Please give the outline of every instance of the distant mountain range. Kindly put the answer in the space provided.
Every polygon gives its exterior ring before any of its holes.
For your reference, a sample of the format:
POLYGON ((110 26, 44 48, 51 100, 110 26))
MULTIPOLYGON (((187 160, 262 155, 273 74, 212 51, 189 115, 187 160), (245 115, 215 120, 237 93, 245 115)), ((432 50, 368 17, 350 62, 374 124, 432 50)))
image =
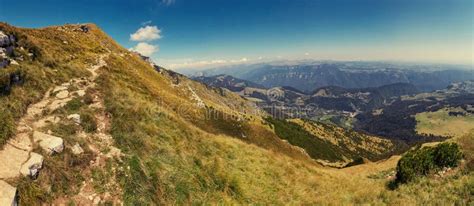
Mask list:
POLYGON ((250 81, 239 79, 229 75, 217 75, 215 76, 208 77, 204 76, 199 76, 191 78, 193 79, 202 82, 209 86, 226 88, 230 90, 235 92, 237 91, 241 91, 247 87, 258 88, 265 88, 264 86, 254 83, 250 81))
POLYGON ((261 85, 227 75, 217 75, 210 77, 195 77, 195 79, 211 86, 223 87, 235 92, 245 98, 254 102, 273 117, 281 119, 290 118, 300 118, 332 123, 348 128, 355 128, 369 133, 403 141, 408 143, 423 142, 429 139, 433 141, 443 139, 439 137, 427 137, 416 134, 415 129, 416 122, 413 116, 419 112, 430 111, 447 106, 459 106, 474 105, 473 99, 474 91, 474 81, 455 82, 442 89, 431 92, 423 92, 413 84, 407 83, 394 83, 376 87, 358 88, 345 88, 338 86, 324 86, 310 92, 305 92, 290 86, 282 86, 267 88, 261 85))
POLYGON ((337 86, 328 86, 322 87, 311 92, 304 92, 296 88, 289 86, 284 86, 267 88, 259 84, 233 77, 229 75, 218 75, 210 77, 201 76, 192 78, 195 80, 200 81, 210 86, 225 88, 238 93, 242 96, 253 100, 262 104, 286 104, 287 106, 302 105, 310 105, 329 110, 336 110, 352 112, 371 110, 382 106, 393 99, 404 95, 412 95, 420 92, 414 85, 407 83, 398 83, 390 84, 378 87, 360 88, 345 88, 337 86))
POLYGON ((330 86, 336 86, 346 88, 360 88, 377 87, 389 84, 400 83, 408 83, 412 84, 422 91, 431 91, 446 88, 450 83, 468 80, 474 80, 474 70, 470 70, 465 67, 447 66, 409 66, 405 65, 397 67, 384 67, 376 63, 357 64, 339 63, 319 63, 321 64, 280 65, 260 64, 235 66, 223 68, 205 70, 194 74, 196 76, 213 76, 221 74, 226 74, 264 86, 268 88, 282 86, 289 86, 295 88, 304 92, 309 93, 321 87, 330 86))

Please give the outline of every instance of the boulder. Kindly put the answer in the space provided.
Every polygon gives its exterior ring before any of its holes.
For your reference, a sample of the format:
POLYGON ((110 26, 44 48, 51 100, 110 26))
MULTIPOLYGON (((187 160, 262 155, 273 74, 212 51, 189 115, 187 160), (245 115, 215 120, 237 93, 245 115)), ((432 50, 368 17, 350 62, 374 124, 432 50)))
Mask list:
POLYGON ((77 124, 80 124, 81 123, 81 119, 79 114, 70 114, 72 115, 68 115, 67 118, 68 119, 72 120, 73 121, 77 124))
POLYGON ((20 173, 25 176, 29 176, 35 179, 39 173, 39 171, 42 167, 43 163, 43 156, 39 154, 32 152, 31 154, 30 152, 30 157, 27 162, 23 164, 20 170, 20 173))
POLYGON ((61 153, 63 151, 64 147, 64 142, 62 138, 54 136, 40 132, 35 131, 33 135, 33 138, 35 142, 39 142, 40 147, 44 150, 49 154, 61 153))
POLYGON ((18 205, 17 198, 17 189, 9 184, 2 180, 0 180, 0 205, 9 206, 14 206, 18 205))
POLYGON ((0 47, 5 47, 10 45, 11 44, 11 40, 10 37, 1 31, 0 32, 0 47))

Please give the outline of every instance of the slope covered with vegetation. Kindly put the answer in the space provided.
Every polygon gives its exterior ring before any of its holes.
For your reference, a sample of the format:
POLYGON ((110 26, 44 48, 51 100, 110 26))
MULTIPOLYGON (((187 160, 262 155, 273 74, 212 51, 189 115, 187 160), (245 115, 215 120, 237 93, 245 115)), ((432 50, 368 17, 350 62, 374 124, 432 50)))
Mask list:
MULTIPOLYGON (((102 204, 149 205, 168 204, 332 204, 336 201, 342 204, 367 203, 398 203, 407 201, 420 204, 426 199, 418 199, 403 190, 389 190, 386 186, 388 180, 367 178, 371 174, 395 167, 394 162, 365 164, 340 170, 320 166, 310 157, 313 153, 282 140, 281 124, 276 121, 269 125, 264 116, 253 104, 230 92, 212 89, 170 71, 155 68, 138 55, 119 46, 96 26, 92 24, 59 26, 40 29, 19 29, 0 23, 1 30, 22 37, 32 43, 16 46, 37 54, 35 58, 27 59, 0 71, 4 74, 19 69, 25 77, 23 83, 14 85, 9 93, 1 97, 2 120, 1 139, 5 140, 15 136, 15 121, 25 114, 27 106, 42 99, 44 93, 55 85, 92 76, 96 77, 85 95, 72 98, 68 103, 53 111, 44 112, 63 118, 79 112, 83 121, 77 125, 71 120, 48 122, 41 130, 64 138, 66 148, 65 152, 51 156, 46 155, 41 175, 35 180, 25 177, 4 180, 18 188, 20 204, 30 205, 53 204, 91 204, 97 201, 102 204), (80 144, 84 151, 79 157, 72 152, 74 143, 80 144), (362 168, 362 172, 355 174, 350 172, 362 168), (375 169, 371 170, 365 167, 375 164, 375 169), (97 71, 88 69, 98 64, 97 71)), ((465 203, 470 187, 467 182, 471 176, 462 176, 453 187, 456 192, 454 196, 442 200, 454 200, 465 203)), ((340 154, 340 149, 326 139, 314 140, 328 147, 335 151, 320 153, 331 158, 340 154)), ((297 133, 309 137, 314 134, 298 123, 282 126, 299 128, 297 133)), ((75 83, 67 89, 74 90, 75 83)))

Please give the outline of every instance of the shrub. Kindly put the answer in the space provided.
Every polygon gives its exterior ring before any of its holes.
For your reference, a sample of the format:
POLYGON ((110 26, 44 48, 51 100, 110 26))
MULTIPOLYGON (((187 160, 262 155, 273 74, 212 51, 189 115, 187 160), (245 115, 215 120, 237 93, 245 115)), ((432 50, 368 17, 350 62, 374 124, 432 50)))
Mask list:
POLYGON ((425 176, 429 174, 434 171, 444 167, 454 167, 458 165, 462 157, 462 154, 457 144, 453 143, 442 143, 434 147, 425 147, 421 148, 419 147, 406 153, 399 161, 397 165, 397 169, 396 180, 397 183, 405 183, 409 182, 413 180, 419 176, 425 176))
POLYGON ((434 159, 435 163, 441 167, 454 167, 458 166, 459 162, 459 161, 462 157, 462 154, 458 145, 454 143, 450 144, 446 143, 444 144, 440 144, 436 147, 433 156, 434 154, 434 159))

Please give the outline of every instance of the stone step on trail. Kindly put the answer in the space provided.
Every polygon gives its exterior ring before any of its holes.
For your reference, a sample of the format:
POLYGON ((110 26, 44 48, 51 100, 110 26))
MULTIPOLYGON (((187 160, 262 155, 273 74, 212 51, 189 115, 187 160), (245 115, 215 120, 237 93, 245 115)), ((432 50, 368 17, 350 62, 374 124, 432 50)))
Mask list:
POLYGON ((64 99, 68 97, 69 96, 69 92, 66 90, 62 90, 64 91, 61 91, 56 94, 56 98, 60 99, 64 99))
POLYGON ((18 176, 19 176, 21 167, 29 158, 29 152, 16 148, 10 144, 6 144, 2 150, 0 150, 0 164, 1 162, 0 171, 0 179, 14 178, 18 176))
POLYGON ((9 144, 19 149, 27 151, 31 151, 33 148, 32 142, 31 142, 29 133, 27 132, 23 132, 18 134, 17 133, 16 138, 9 139, 7 144, 9 144))
POLYGON ((69 88, 65 86, 58 86, 54 88, 52 92, 53 93, 55 93, 66 90, 69 88))
POLYGON ((14 206, 18 205, 17 198, 17 189, 9 184, 2 180, 0 180, 0 205, 3 206, 14 206))

